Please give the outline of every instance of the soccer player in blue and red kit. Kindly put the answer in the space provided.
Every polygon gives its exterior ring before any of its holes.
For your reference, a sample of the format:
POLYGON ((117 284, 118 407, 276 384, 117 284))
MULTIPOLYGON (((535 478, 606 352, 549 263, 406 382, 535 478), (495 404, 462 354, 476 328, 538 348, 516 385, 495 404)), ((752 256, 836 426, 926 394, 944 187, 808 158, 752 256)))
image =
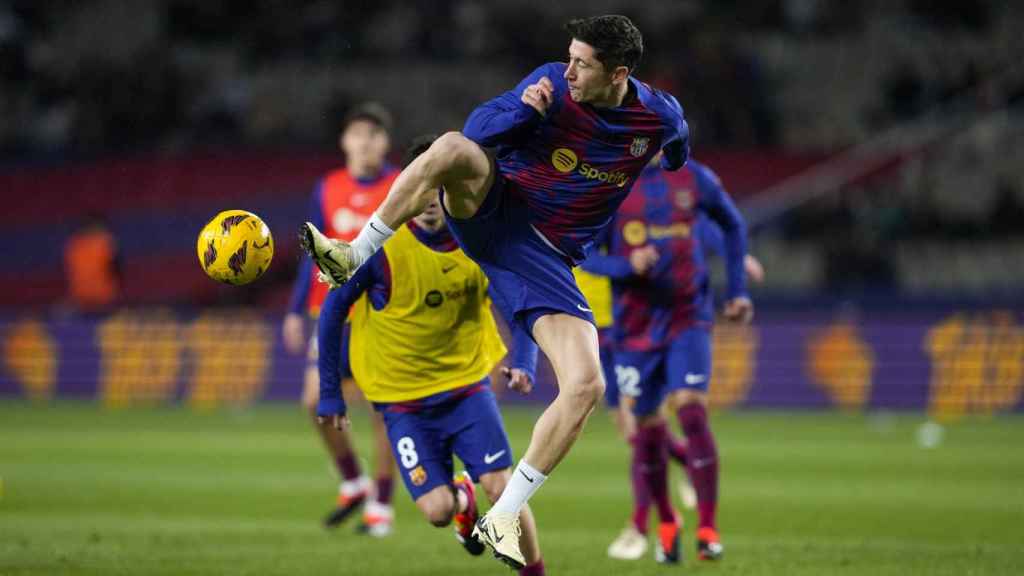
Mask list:
MULTIPOLYGON (((749 323, 754 309, 746 292, 744 262, 746 255, 745 223, 715 174, 705 166, 691 159, 684 170, 669 174, 651 164, 640 177, 636 192, 625 201, 607 229, 607 254, 593 253, 582 265, 587 271, 612 278, 614 308, 613 339, 615 351, 615 371, 620 394, 630 398, 638 422, 634 442, 634 469, 640 471, 643 491, 655 504, 660 520, 656 558, 663 562, 678 562, 681 518, 671 505, 667 487, 668 427, 658 408, 665 402, 676 415, 687 441, 685 458, 689 476, 696 492, 699 521, 697 537, 699 559, 717 559, 723 551, 715 524, 718 480, 718 456, 706 413, 708 385, 711 373, 710 330, 714 312, 698 225, 700 212, 706 213, 723 231, 728 287, 724 314, 727 319, 749 323)), ((646 509, 638 506, 633 518, 637 532, 646 533, 646 509)))
MULTIPOLYGON (((379 416, 372 414, 377 466, 374 483, 363 474, 348 432, 317 424, 316 408, 319 394, 317 364, 318 348, 315 334, 306 342, 305 316, 316 320, 328 291, 324 284, 317 282, 309 259, 304 259, 300 266, 282 331, 283 342, 290 353, 298 354, 305 348, 308 362, 304 377, 302 400, 341 476, 335 509, 323 520, 327 527, 337 526, 365 504, 360 530, 369 535, 384 536, 390 532, 393 519, 391 503, 394 464, 383 423, 379 416)), ((391 115, 380 103, 368 102, 354 107, 344 117, 338 144, 345 156, 345 166, 329 172, 317 184, 313 192, 310 218, 330 237, 351 240, 370 217, 374 208, 381 202, 398 174, 398 169, 387 162, 390 143, 391 115)), ((345 378, 349 378, 347 346, 351 328, 346 324, 342 337, 345 363, 342 371, 345 378)))
POLYGON ((499 500, 478 522, 475 533, 502 560, 517 568, 525 563, 518 546, 518 512, 572 447, 604 390, 594 319, 572 275, 572 266, 583 260, 649 160, 660 150, 664 167, 677 171, 688 157, 688 129, 678 100, 630 76, 643 55, 642 35, 627 17, 611 15, 570 21, 566 27, 571 37, 567 62, 541 65, 511 90, 479 106, 468 118, 462 133, 449 132, 403 171, 368 224, 351 244, 329 241, 307 225, 305 242, 313 248, 314 258, 331 285, 341 285, 403 224, 423 210, 439 186, 449 225, 464 251, 483 268, 500 303, 530 333, 553 366, 560 393, 536 422, 531 442, 499 500))

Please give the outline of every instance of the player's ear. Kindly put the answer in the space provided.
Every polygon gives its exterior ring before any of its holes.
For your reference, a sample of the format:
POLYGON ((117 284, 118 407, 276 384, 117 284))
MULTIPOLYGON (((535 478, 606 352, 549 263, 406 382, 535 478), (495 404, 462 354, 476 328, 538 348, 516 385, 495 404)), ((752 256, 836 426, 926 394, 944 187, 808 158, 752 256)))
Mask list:
POLYGON ((617 84, 626 82, 629 75, 629 69, 625 66, 617 66, 612 72, 612 77, 613 83, 617 84))

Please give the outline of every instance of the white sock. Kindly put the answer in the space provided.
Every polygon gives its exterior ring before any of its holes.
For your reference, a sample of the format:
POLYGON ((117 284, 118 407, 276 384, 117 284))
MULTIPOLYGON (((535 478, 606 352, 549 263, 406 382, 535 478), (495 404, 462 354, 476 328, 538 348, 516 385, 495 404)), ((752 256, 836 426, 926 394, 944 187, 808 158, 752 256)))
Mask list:
POLYGON ((546 480, 547 476, 538 471, 523 460, 520 460, 513 472, 510 480, 498 500, 490 510, 493 511, 517 515, 525 504, 546 480))
POLYGON ((383 222, 375 211, 374 213, 355 239, 351 244, 354 258, 358 267, 365 263, 372 255, 378 251, 381 247, 395 232, 383 222))

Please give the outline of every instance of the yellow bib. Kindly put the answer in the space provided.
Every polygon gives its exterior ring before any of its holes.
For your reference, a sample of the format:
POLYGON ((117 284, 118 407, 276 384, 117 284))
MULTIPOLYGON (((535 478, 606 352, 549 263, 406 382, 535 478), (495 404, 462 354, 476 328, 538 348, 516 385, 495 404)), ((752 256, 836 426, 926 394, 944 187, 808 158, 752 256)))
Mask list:
POLYGON ((354 378, 368 400, 376 402, 400 402, 418 399, 473 383, 488 375, 507 352, 499 334, 490 309, 486 277, 480 268, 459 249, 449 252, 437 252, 422 244, 406 226, 402 226, 383 247, 391 273, 391 294, 387 305, 381 310, 374 310, 368 298, 362 298, 353 306, 350 360, 354 378))
POLYGON ((591 274, 578 267, 573 269, 578 285, 594 315, 596 326, 602 328, 609 327, 613 324, 611 283, 608 277, 591 274))

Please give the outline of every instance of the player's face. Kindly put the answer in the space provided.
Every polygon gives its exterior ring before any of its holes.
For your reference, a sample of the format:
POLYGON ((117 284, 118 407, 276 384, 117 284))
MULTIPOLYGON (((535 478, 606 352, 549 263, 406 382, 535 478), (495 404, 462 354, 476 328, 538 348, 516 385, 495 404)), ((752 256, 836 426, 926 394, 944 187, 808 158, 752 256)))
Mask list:
POLYGON ((347 166, 352 171, 358 174, 371 174, 378 171, 383 167, 390 144, 389 136, 383 128, 375 123, 367 120, 355 120, 349 124, 342 134, 340 140, 341 149, 345 153, 347 166))
POLYGON ((624 66, 609 72, 595 56, 595 50, 592 46, 574 38, 569 47, 569 60, 564 76, 569 86, 570 96, 574 102, 602 103, 610 100, 614 90, 616 82, 624 81, 628 74, 624 66))
POLYGON ((414 218, 417 224, 426 229, 434 232, 444 225, 444 216, 439 199, 439 195, 435 192, 432 198, 423 212, 414 218))

